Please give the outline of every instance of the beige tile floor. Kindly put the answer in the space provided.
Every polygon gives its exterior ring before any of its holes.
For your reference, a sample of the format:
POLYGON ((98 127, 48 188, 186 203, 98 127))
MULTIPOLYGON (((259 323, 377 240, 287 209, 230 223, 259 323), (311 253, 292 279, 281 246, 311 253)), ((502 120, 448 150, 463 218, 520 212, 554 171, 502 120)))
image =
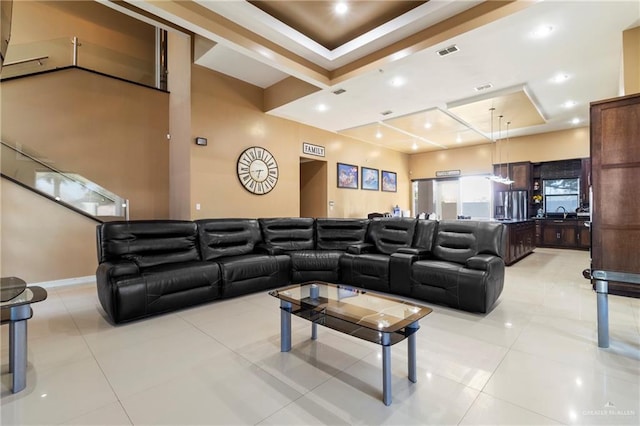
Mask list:
POLYGON ((580 273, 589 263, 588 252, 537 249, 535 253, 507 270, 505 289, 494 309, 486 316, 430 305, 435 311, 422 321, 418 339, 418 383, 412 384, 406 378, 406 343, 392 347, 393 405, 386 407, 381 402, 381 352, 379 347, 320 327, 318 341, 309 341, 309 323, 293 318, 293 350, 289 353, 279 353, 279 302, 264 292, 210 304, 116 327, 105 322, 93 284, 51 289, 47 301, 34 306, 34 317, 29 323, 29 359, 27 388, 19 394, 11 395, 7 348, 7 327, 2 327, 1 425, 121 425, 254 424, 277 425, 338 424, 465 424, 640 424, 640 300, 610 296, 611 348, 597 349, 595 294, 580 273))

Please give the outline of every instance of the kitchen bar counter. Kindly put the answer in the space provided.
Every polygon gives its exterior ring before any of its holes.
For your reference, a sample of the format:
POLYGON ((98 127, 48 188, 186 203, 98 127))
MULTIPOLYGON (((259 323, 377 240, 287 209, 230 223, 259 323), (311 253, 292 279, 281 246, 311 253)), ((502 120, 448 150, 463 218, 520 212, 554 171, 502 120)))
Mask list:
POLYGON ((533 252, 536 246, 536 221, 532 219, 494 219, 505 224, 506 232, 505 263, 508 267, 533 252))

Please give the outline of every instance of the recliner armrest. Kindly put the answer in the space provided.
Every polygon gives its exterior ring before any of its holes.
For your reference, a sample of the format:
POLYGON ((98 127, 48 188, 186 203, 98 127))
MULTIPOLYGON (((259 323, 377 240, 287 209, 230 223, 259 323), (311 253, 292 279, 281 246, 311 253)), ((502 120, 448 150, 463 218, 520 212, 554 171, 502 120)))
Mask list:
POLYGON ((487 271, 491 269, 494 264, 503 262, 501 258, 497 256, 488 254, 483 254, 469 257, 465 264, 466 268, 478 270, 483 270, 487 271))
POLYGON ((348 246, 346 251, 350 254, 360 254, 371 253, 375 252, 375 247, 373 244, 369 243, 358 243, 360 244, 356 244, 348 246))
POLYGON ((105 277, 111 278, 134 275, 140 275, 140 270, 138 266, 135 262, 128 260, 120 260, 113 262, 105 262, 101 263, 98 267, 98 274, 104 274, 105 277))
POLYGON ((407 296, 411 296, 412 283, 411 274, 412 264, 422 258, 420 255, 403 252, 404 248, 401 248, 390 256, 389 270, 390 272, 390 289, 392 293, 407 296))
POLYGON ((262 254, 273 255, 280 255, 285 254, 285 250, 279 247, 276 247, 262 243, 257 243, 254 248, 255 252, 262 254))
POLYGON ((420 258, 426 258, 430 251, 426 249, 420 248, 406 247, 402 247, 397 249, 396 253, 407 254, 417 256, 420 258))

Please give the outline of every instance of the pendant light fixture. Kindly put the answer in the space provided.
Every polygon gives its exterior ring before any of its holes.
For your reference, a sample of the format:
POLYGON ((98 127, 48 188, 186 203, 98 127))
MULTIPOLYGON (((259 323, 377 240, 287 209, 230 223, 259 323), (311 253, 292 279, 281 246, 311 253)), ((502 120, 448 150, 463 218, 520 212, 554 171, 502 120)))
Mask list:
MULTIPOLYGON (((492 168, 494 165, 494 153, 496 150, 497 144, 494 138, 494 130, 493 126, 494 120, 494 115, 495 109, 496 108, 492 107, 489 109, 490 113, 490 124, 491 132, 490 137, 491 143, 496 143, 496 145, 491 148, 491 160, 492 168)), ((498 182, 500 178, 494 173, 491 174, 491 175, 487 177, 490 180, 494 182, 498 182)))
MULTIPOLYGON (((502 153, 504 142, 501 135, 501 124, 504 117, 503 115, 499 115, 499 120, 498 139, 494 141, 493 132, 493 117, 495 108, 490 108, 491 114, 491 140, 495 142, 495 148, 498 164, 500 169, 499 175, 493 174, 488 177, 488 179, 494 182, 499 183, 506 185, 511 185, 514 181, 511 180, 509 176, 509 172, 508 151, 507 152, 507 170, 505 178, 502 175, 502 153)), ((507 126, 507 140, 509 139, 508 132, 508 126, 511 124, 508 121, 507 126)), ((492 150, 492 166, 494 161, 493 154, 492 150)), ((508 150, 508 146, 505 148, 508 150)))
POLYGON ((514 181, 510 179, 509 170, 510 170, 509 155, 510 138, 509 133, 509 129, 511 122, 509 121, 507 122, 506 135, 506 141, 507 139, 506 148, 506 155, 507 173, 506 177, 503 183, 507 185, 510 185, 514 183, 514 181))

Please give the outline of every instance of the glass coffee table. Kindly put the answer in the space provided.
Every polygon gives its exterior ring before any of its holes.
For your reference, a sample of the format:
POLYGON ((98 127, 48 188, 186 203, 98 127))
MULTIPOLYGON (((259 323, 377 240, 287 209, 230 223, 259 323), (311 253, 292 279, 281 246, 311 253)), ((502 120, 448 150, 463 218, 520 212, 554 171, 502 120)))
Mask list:
POLYGON ((40 286, 27 286, 25 281, 16 277, 1 277, 0 282, 0 295, 1 325, 9 324, 9 371, 13 374, 12 385, 12 392, 17 393, 24 389, 26 385, 27 355, 27 320, 32 317, 33 311, 30 305, 47 299, 47 291, 40 286))
POLYGON ((393 297, 370 293, 362 289, 322 282, 308 282, 274 290, 268 294, 280 299, 281 315, 281 352, 288 352, 291 348, 291 314, 312 322, 311 338, 316 340, 318 324, 382 346, 383 372, 383 401, 386 406, 392 403, 391 389, 391 346, 407 338, 408 344, 408 377, 411 382, 416 382, 416 333, 419 328, 419 320, 431 313, 432 309, 393 297))

